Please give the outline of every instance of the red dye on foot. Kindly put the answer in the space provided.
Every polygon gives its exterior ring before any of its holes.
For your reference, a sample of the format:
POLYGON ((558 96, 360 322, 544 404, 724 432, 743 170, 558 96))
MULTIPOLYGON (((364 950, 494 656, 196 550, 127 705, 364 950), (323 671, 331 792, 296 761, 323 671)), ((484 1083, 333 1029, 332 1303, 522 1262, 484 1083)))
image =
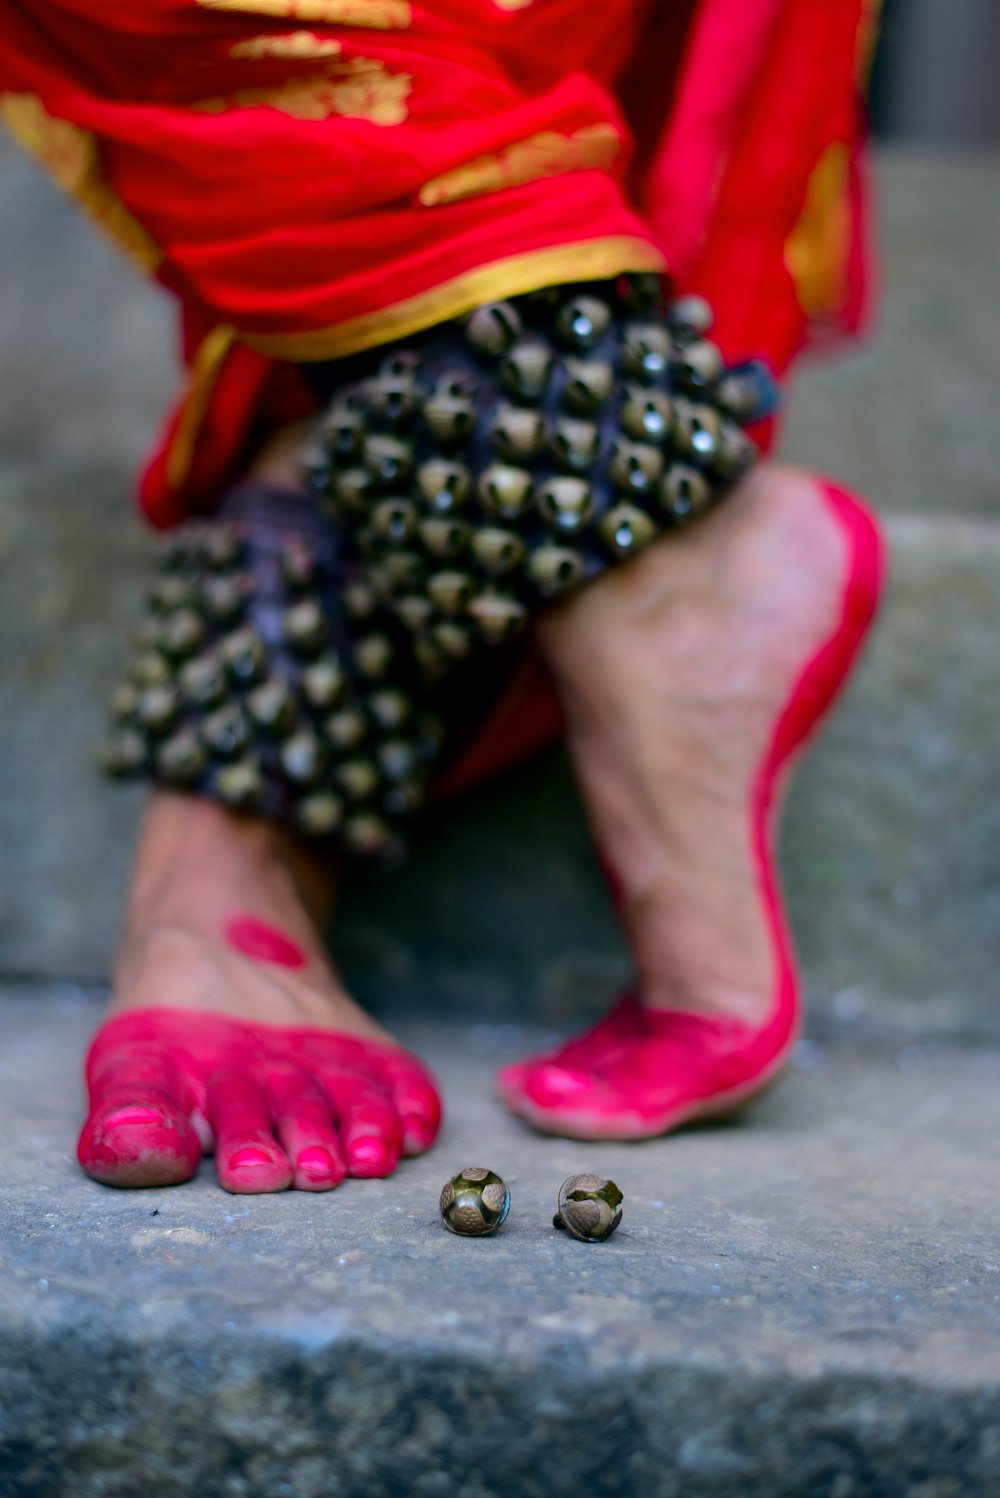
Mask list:
POLYGON ((293 969, 301 968, 307 964, 307 957, 300 947, 287 935, 278 928, 254 916, 237 916, 230 920, 224 928, 224 937, 230 947, 248 957, 293 969))

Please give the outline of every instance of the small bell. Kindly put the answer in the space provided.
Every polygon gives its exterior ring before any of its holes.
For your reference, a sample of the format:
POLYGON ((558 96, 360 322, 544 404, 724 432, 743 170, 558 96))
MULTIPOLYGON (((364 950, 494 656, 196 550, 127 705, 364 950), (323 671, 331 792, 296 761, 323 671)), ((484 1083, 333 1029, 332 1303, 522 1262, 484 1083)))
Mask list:
POLYGON ((580 582, 584 576, 585 566, 583 558, 577 553, 567 548, 551 545, 542 547, 530 554, 527 564, 527 572, 542 594, 547 598, 554 597, 580 582))
MULTIPOLYGON (((247 686, 259 681, 263 678, 266 662, 266 652, 262 641, 254 628, 247 626, 227 636, 219 643, 218 652, 229 676, 234 682, 247 686)), ((300 609, 308 609, 314 605, 307 604, 296 606, 300 609)))
POLYGON ((172 685, 160 684, 144 688, 139 695, 136 706, 135 716, 138 726, 151 736, 158 737, 169 732, 177 718, 180 706, 178 690, 172 685))
POLYGON ((509 462, 514 463, 533 458, 540 453, 545 443, 546 429, 543 417, 537 411, 500 404, 495 415, 490 435, 492 445, 499 456, 509 462))
POLYGON ((678 340, 686 341, 697 338, 701 338, 711 331, 715 319, 711 305, 704 297, 694 294, 689 294, 674 301, 668 309, 668 320, 671 328, 678 340))
POLYGON ((435 613, 434 605, 426 595, 413 593, 404 595, 392 603, 392 610, 411 633, 417 634, 427 627, 435 613))
POLYGON ((379 784, 379 775, 373 764, 367 760, 358 759, 343 762, 335 767, 334 778, 350 800, 359 802, 367 799, 374 794, 379 784))
POLYGON ((614 506, 602 517, 598 529, 601 540, 607 549, 620 560, 625 560, 644 551, 657 536, 657 528, 654 522, 645 512, 630 504, 622 503, 614 506))
POLYGON ((295 720, 295 705, 290 688, 285 681, 274 679, 265 682, 253 690, 246 699, 246 707, 255 725, 268 733, 287 733, 295 720))
POLYGON ((596 462, 600 451, 600 431, 595 423, 572 417, 561 417, 556 421, 550 444, 551 450, 558 464, 564 468, 577 473, 586 471, 596 462))
POLYGON ((500 380, 504 389, 517 400, 532 403, 540 401, 548 388, 554 364, 554 355, 546 342, 532 338, 517 342, 506 356, 501 367, 500 380))
POLYGON ((610 397, 614 389, 614 371, 609 363, 568 358, 565 362, 566 376, 563 398, 567 407, 576 415, 591 415, 610 397))
POLYGON ((699 339, 683 345, 675 356, 673 364, 674 381, 688 394, 700 396, 712 389, 725 367, 721 353, 716 345, 706 339, 699 339))
POLYGON ((315 599, 309 598, 286 608, 283 621, 285 637, 295 652, 306 657, 317 655, 328 637, 328 627, 322 609, 315 599))
POLYGON ((371 694, 367 702, 367 708, 370 715, 380 728, 387 732, 397 730, 411 715, 414 707, 410 699, 403 693, 394 689, 385 689, 371 694))
POLYGON ((537 500, 539 510, 546 522, 562 534, 574 534, 582 530, 590 521, 594 512, 594 502, 591 487, 585 480, 569 476, 550 479, 539 489, 537 500))
POLYGON ((417 486, 425 502, 436 514, 448 516, 464 505, 469 493, 471 482, 469 471, 462 465, 442 459, 432 459, 422 464, 416 474, 417 486))
POLYGON ((565 1230, 578 1240, 588 1242, 604 1241, 612 1235, 621 1222, 623 1195, 614 1182, 589 1173, 568 1177, 559 1188, 557 1210, 552 1223, 557 1228, 565 1230))
POLYGON ((484 305, 474 310, 465 323, 465 333, 469 344, 480 352, 495 356, 509 349, 521 332, 521 319, 516 309, 510 302, 503 301, 484 305))
POLYGON ((587 349, 599 342, 610 326, 612 318, 611 310, 607 304, 595 297, 587 295, 576 295, 563 305, 556 319, 555 326, 557 334, 568 344, 579 349, 587 349))
POLYGON ((609 477, 616 487, 628 493, 642 495, 650 492, 663 473, 664 457, 659 449, 646 443, 632 442, 619 437, 615 442, 613 454, 609 466, 609 477))
POLYGON ((393 656, 393 648, 391 642, 385 635, 373 634, 362 639, 356 644, 354 657, 357 668, 361 675, 370 680, 377 680, 384 676, 393 656))
POLYGON ((644 381, 654 382, 664 376, 669 366, 671 351, 670 338, 665 328, 658 323, 633 322, 626 325, 623 337, 621 360, 624 370, 631 377, 644 381))
POLYGON ((282 743, 279 753, 281 767, 287 778, 297 786, 313 788, 322 776, 328 761, 328 751, 319 737, 310 730, 306 729, 295 733, 282 743))
POLYGON ((502 644, 514 636, 526 624, 527 612, 524 606, 515 599, 495 593, 484 593, 472 599, 467 610, 468 616, 475 622, 485 642, 492 646, 502 644))
POLYGON ((337 830, 343 819, 343 803, 334 793, 323 791, 306 796, 295 802, 292 808, 292 818, 296 827, 307 836, 320 837, 329 836, 337 830))
POLYGON ((335 657, 327 657, 307 667, 302 673, 300 678, 302 690, 310 706, 320 711, 328 710, 336 705, 343 695, 346 685, 346 676, 340 663, 335 657))
POLYGON ((673 408, 669 396, 662 391, 645 389, 633 386, 629 388, 626 400, 621 411, 621 424, 626 433, 635 440, 660 445, 664 443, 670 435, 673 419, 673 408))
POLYGON ((324 724, 324 730, 331 743, 339 752, 351 752, 363 742, 367 731, 367 725, 361 713, 352 709, 345 709, 331 715, 324 724))
POLYGON ((251 760, 224 766, 216 771, 213 777, 213 789, 218 798, 235 809, 251 811, 258 808, 263 801, 264 783, 259 767, 251 760))
POLYGON ((180 671, 179 678, 181 689, 186 700, 199 707, 212 708, 222 701, 228 690, 224 666, 215 654, 205 654, 185 664, 180 671))
POLYGON ((363 445, 363 464, 378 485, 383 488, 399 485, 405 481, 412 468, 412 450, 409 444, 391 436, 374 434, 365 438, 363 445))
POLYGON ((144 688, 167 684, 172 678, 172 671, 168 661, 156 650, 146 650, 137 655, 133 661, 129 673, 132 681, 138 686, 144 688))
POLYGON ((187 787, 197 783, 206 767, 206 755, 194 734, 187 730, 182 730, 164 741, 157 749, 154 760, 156 772, 171 785, 187 787))
POLYGON ((440 1193, 439 1210, 445 1226, 452 1232, 461 1236, 487 1236, 496 1231, 505 1221, 510 1209, 510 1192, 504 1180, 490 1169, 481 1167, 466 1167, 447 1182, 440 1193))
POLYGON ((414 505, 408 500, 401 498, 390 498, 379 502, 374 509, 372 519, 375 531, 383 540, 395 545, 401 545, 412 538, 416 531, 417 513, 414 505))
POLYGON ((205 626, 200 617, 192 609, 186 608, 171 615, 166 621, 160 633, 159 644, 162 651, 172 659, 177 661, 186 659, 195 653, 203 642, 205 635, 205 626))
POLYGON ((524 513, 531 503, 532 493, 532 479, 530 473, 521 468, 503 464, 495 464, 486 468, 480 478, 478 488, 481 502, 490 515, 503 520, 512 520, 524 513))
POLYGON ((475 407, 470 396, 463 392, 444 390, 440 389, 424 403, 423 413, 425 424, 432 435, 443 445, 453 445, 464 441, 471 433, 475 425, 475 407))
POLYGON ((422 521, 419 527, 420 538, 431 555, 440 560, 448 560, 459 556, 467 547, 470 534, 469 527, 462 522, 445 518, 435 518, 422 521))
POLYGON ((703 474, 694 468, 679 463, 672 465, 658 487, 657 497, 660 508, 673 520, 685 520, 699 513, 708 506, 712 493, 711 486, 703 474))
POLYGON ((721 430, 721 418, 714 408, 705 404, 694 405, 687 401, 677 400, 675 404, 675 416, 672 432, 675 448, 681 454, 698 458, 704 462, 712 462, 718 453, 721 430))
POLYGON ((242 613, 246 599, 246 589, 239 577, 207 577, 201 584, 199 592, 199 601, 201 609, 213 622, 225 626, 232 625, 242 613))
POLYGON ((464 613, 474 590, 474 580, 466 573, 453 570, 434 573, 427 582, 428 595, 437 609, 447 617, 458 617, 464 613))
POLYGON ((342 842, 351 853, 364 857, 388 856, 399 846, 390 829, 381 818, 373 814, 360 814, 352 817, 345 823, 341 835, 342 842))
POLYGON ((240 707, 234 703, 222 707, 203 720, 199 730, 203 742, 212 754, 220 758, 230 760, 242 753, 249 741, 250 735, 245 717, 240 707))
POLYGON ((472 545, 473 555, 483 570, 491 576, 500 576, 511 571, 522 563, 525 555, 525 544, 517 533, 496 527, 485 526, 475 532, 472 545))

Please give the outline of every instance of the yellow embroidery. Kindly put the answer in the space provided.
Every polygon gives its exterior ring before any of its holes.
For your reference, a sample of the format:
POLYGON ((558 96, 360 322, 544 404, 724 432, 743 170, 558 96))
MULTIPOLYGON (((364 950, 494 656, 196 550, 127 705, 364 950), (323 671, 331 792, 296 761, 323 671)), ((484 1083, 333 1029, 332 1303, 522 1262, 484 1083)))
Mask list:
POLYGON ((9 129, 22 148, 35 158, 63 191, 76 198, 82 207, 123 251, 145 271, 154 272, 163 259, 162 252, 139 222, 132 216, 104 178, 97 139, 92 133, 69 121, 49 115, 40 99, 32 94, 6 94, 0 101, 0 110, 9 129))
POLYGON ((582 128, 569 136, 547 130, 494 154, 485 155, 432 179, 420 190, 419 199, 424 206, 437 206, 576 171, 596 168, 607 170, 613 164, 622 143, 616 130, 605 123, 582 128))
POLYGON ((465 316, 481 303, 522 294, 549 286, 585 280, 605 280, 629 272, 649 271, 662 273, 666 267, 662 256, 649 241, 633 236, 610 236, 525 252, 475 268, 429 290, 380 309, 353 317, 331 327, 289 334, 242 334, 243 341, 258 352, 278 359, 307 362, 342 356, 413 335, 440 322, 465 316))
POLYGON ((204 112, 219 113, 233 107, 270 107, 298 120, 321 121, 333 115, 345 118, 360 119, 382 126, 401 124, 407 117, 407 100, 412 87, 412 78, 404 74, 393 75, 377 60, 353 58, 336 65, 323 76, 292 79, 274 87, 243 90, 229 96, 204 101, 192 107, 204 112))
POLYGON ((785 264, 794 281, 801 306, 808 316, 818 318, 834 314, 844 303, 851 230, 850 185, 850 150, 846 144, 834 143, 824 152, 810 178, 804 208, 785 246, 785 264))
POLYGON ((516 11, 525 9, 533 3, 533 0, 494 0, 495 5, 500 9, 506 11, 516 11))
POLYGON ((411 7, 408 0, 196 0, 205 9, 230 12, 261 14, 284 19, 329 24, 355 25, 372 29, 388 30, 407 28, 411 21, 411 7))
POLYGON ((338 56, 342 49, 341 43, 331 38, 321 38, 308 31, 297 31, 281 35, 262 35, 241 41, 230 48, 229 54, 233 59, 246 58, 260 59, 275 58, 286 58, 301 59, 338 56))
POLYGON ((166 476, 169 487, 175 491, 184 483, 190 470, 195 445, 217 380, 237 336, 234 328, 226 324, 219 324, 203 339, 192 361, 189 384, 166 458, 166 476))

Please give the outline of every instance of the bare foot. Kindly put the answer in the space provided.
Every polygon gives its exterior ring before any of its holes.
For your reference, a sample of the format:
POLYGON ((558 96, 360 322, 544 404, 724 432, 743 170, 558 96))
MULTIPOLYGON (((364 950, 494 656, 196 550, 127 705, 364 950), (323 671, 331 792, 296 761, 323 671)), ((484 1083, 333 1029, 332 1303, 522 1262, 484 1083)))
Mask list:
MULTIPOLYGON (((329 912, 331 872, 281 829, 193 797, 155 792, 140 836, 110 1011, 87 1060, 91 1111, 81 1135, 77 1158, 90 1175, 111 1185, 167 1185, 193 1176, 202 1151, 214 1152, 220 1183, 231 1191, 328 1190, 348 1175, 385 1176, 404 1154, 416 1154, 432 1144, 440 1122, 440 1102, 430 1074, 353 1003, 330 964, 319 932, 329 912)), ((295 481, 291 460, 300 434, 292 429, 260 457, 256 475, 281 484, 295 481)))
POLYGON ((717 510, 540 618, 536 631, 566 714, 570 750, 598 846, 610 872, 635 965, 637 1000, 621 1006, 612 1020, 553 1055, 509 1069, 500 1083, 508 1104, 543 1126, 546 1101, 566 1120, 576 1105, 593 1113, 593 1077, 614 1071, 621 1083, 650 1071, 647 1037, 659 1014, 707 1018, 749 1035, 770 1020, 775 1003, 780 961, 773 913, 767 909, 752 816, 759 776, 779 719, 808 663, 839 629, 851 556, 849 537, 821 487, 804 474, 763 464, 717 510))

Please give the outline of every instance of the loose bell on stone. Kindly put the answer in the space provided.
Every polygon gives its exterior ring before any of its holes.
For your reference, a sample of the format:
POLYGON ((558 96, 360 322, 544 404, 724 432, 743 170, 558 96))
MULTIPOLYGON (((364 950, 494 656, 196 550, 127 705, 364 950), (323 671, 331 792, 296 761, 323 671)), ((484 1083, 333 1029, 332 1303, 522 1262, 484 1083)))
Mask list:
POLYGON ((559 1188, 557 1210, 552 1223, 555 1227, 566 1231, 577 1240, 588 1242, 600 1242, 611 1236, 621 1223, 623 1195, 614 1182, 589 1173, 568 1177, 559 1188))
POLYGON ((453 1233, 463 1236, 486 1236, 495 1232, 505 1221, 510 1207, 510 1192, 502 1178, 490 1169, 482 1167, 467 1167, 451 1178, 442 1189, 439 1200, 439 1211, 445 1226, 453 1233))

